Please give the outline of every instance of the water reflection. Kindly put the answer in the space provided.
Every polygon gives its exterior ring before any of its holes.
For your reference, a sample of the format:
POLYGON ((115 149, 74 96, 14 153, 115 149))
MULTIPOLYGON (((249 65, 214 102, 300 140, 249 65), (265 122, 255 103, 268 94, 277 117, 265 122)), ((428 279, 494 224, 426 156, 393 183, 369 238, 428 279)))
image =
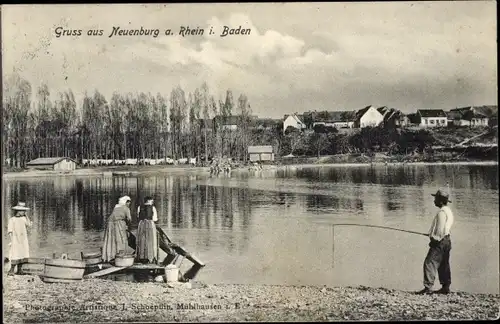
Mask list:
POLYGON ((438 185, 444 185, 449 182, 454 188, 480 188, 485 189, 498 190, 498 166, 470 165, 444 165, 370 165, 355 167, 318 167, 314 168, 302 167, 290 167, 276 172, 276 176, 280 178, 297 178, 304 179, 309 182, 328 181, 339 183, 345 183, 364 184, 368 183, 386 185, 406 185, 411 186, 438 185))
POLYGON ((363 201, 359 198, 347 198, 334 196, 324 195, 305 195, 307 211, 317 213, 330 213, 334 210, 352 210, 363 211, 363 201))
POLYGON ((420 256, 410 262, 405 258, 416 251, 393 252, 390 256, 379 251, 370 242, 384 241, 393 248, 402 246, 400 240, 391 243, 391 237, 344 228, 346 234, 336 248, 346 270, 358 267, 361 256, 354 258, 344 251, 345 257, 338 246, 367 245, 356 253, 378 256, 378 264, 367 256, 365 260, 367 268, 382 267, 379 263, 401 261, 401 273, 393 273, 391 278, 385 278, 383 272, 364 277, 350 277, 349 270, 332 273, 332 239, 330 229, 323 225, 341 222, 361 222, 426 231, 435 212, 430 193, 449 182, 453 200, 452 208, 457 218, 457 235, 454 242, 462 253, 456 257, 457 267, 476 274, 474 280, 460 280, 464 290, 482 287, 479 282, 498 282, 498 232, 498 188, 498 170, 496 166, 456 166, 444 165, 422 166, 389 166, 332 167, 292 167, 257 173, 236 174, 230 178, 211 178, 201 175, 174 175, 131 177, 113 177, 65 178, 3 181, 3 223, 4 237, 11 206, 21 199, 29 205, 34 226, 30 238, 31 254, 45 257, 55 252, 73 252, 76 256, 83 250, 91 250, 100 247, 106 219, 120 196, 127 195, 132 198, 132 215, 135 223, 137 205, 147 196, 154 197, 160 224, 178 243, 184 245, 211 264, 201 276, 208 281, 241 283, 258 281, 276 284, 359 284, 387 286, 395 282, 412 286, 406 275, 415 268, 421 269, 420 256), (322 258, 311 258, 310 251, 321 251, 322 258), (482 263, 489 266, 482 274, 477 268, 482 263), (471 262, 465 257, 472 253, 478 262, 471 262))

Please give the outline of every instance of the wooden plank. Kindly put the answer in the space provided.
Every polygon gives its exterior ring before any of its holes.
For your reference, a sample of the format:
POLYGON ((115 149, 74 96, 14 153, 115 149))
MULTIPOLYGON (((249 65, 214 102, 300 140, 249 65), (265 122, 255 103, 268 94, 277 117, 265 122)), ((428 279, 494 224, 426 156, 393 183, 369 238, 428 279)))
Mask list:
MULTIPOLYGON (((160 238, 159 242, 159 246, 162 251, 171 256, 170 263, 174 259, 173 255, 176 253, 181 255, 195 264, 196 264, 204 268, 205 264, 195 256, 191 254, 183 248, 171 242, 170 238, 167 235, 162 228, 157 225, 156 224, 156 228, 160 238)), ((135 250, 136 248, 136 238, 134 234, 130 231, 127 232, 129 233, 128 242, 129 246, 135 250)))
MULTIPOLYGON (((180 246, 173 244, 166 234, 163 230, 163 229, 158 226, 157 225, 157 229, 160 235, 160 247, 163 247, 168 246, 169 249, 173 249, 177 253, 181 255, 192 262, 203 267, 206 265, 203 262, 180 246)), ((162 249, 165 251, 165 248, 162 249)))
POLYGON ((101 277, 102 276, 117 272, 124 269, 129 268, 127 267, 114 267, 115 266, 95 272, 84 276, 83 278, 85 279, 101 277))
MULTIPOLYGON (((156 269, 162 270, 165 268, 164 267, 160 265, 152 264, 147 264, 135 263, 134 265, 127 267, 127 269, 132 270, 158 270, 156 269)), ((103 269, 107 269, 116 267, 108 263, 104 263, 106 264, 101 264, 101 268, 103 269)))

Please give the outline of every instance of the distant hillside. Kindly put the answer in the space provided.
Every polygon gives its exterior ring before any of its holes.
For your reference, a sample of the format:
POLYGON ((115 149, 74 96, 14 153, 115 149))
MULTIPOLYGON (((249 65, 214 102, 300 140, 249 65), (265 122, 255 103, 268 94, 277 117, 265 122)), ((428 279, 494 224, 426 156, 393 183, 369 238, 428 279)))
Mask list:
POLYGON ((443 128, 429 129, 429 133, 430 133, 432 137, 433 145, 445 146, 449 146, 458 144, 468 139, 486 132, 486 134, 475 139, 467 144, 493 144, 498 143, 498 132, 497 128, 491 128, 487 129, 483 128, 465 127, 461 127, 459 128, 443 128))

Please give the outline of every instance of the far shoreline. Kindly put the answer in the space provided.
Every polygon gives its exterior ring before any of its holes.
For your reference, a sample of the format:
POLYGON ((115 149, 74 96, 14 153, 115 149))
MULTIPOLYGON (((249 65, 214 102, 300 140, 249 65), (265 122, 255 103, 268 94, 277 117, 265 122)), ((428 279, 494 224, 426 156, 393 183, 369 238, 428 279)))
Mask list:
MULTIPOLYGON (((2 173, 2 179, 7 180, 13 180, 25 178, 56 177, 117 177, 138 176, 152 174, 165 174, 194 173, 198 174, 211 172, 209 167, 177 166, 140 166, 122 167, 118 168, 114 166, 102 166, 94 168, 83 168, 72 171, 31 170, 17 171, 11 171, 2 173)), ((289 168, 307 168, 330 167, 352 167, 395 166, 399 167, 404 166, 450 165, 482 165, 487 166, 494 165, 498 165, 498 161, 493 161, 447 161, 427 162, 423 161, 411 162, 363 162, 345 162, 345 161, 322 163, 318 161, 314 163, 267 164, 263 165, 261 170, 256 170, 250 166, 234 168, 232 172, 240 173, 249 172, 259 172, 271 170, 285 170, 289 168)))

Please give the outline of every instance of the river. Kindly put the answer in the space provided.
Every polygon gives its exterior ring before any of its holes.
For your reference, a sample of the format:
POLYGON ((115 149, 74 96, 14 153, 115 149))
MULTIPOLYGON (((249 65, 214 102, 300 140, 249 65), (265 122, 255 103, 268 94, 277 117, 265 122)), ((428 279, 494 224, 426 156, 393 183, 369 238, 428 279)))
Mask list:
MULTIPOLYGON (((34 225, 29 237, 31 256, 50 257, 53 252, 68 253, 70 257, 78 258, 81 252, 98 251, 102 243, 105 220, 121 195, 132 196, 132 212, 145 195, 153 195, 159 215, 159 224, 172 239, 207 263, 196 279, 208 283, 240 283, 382 287, 406 290, 422 289, 422 264, 428 249, 428 238, 414 234, 364 227, 332 227, 337 223, 355 223, 387 226, 426 233, 436 212, 431 193, 449 183, 455 222, 452 232, 452 289, 456 291, 499 293, 499 198, 497 165, 369 165, 361 166, 290 167, 279 169, 233 173, 232 177, 211 177, 207 174, 167 174, 136 177, 63 177, 3 180, 3 236, 6 241, 6 224, 13 205, 19 200, 28 204, 34 225)), ((190 261, 184 261, 183 269, 189 266, 190 261)), ((441 287, 436 277, 436 288, 441 287)))

